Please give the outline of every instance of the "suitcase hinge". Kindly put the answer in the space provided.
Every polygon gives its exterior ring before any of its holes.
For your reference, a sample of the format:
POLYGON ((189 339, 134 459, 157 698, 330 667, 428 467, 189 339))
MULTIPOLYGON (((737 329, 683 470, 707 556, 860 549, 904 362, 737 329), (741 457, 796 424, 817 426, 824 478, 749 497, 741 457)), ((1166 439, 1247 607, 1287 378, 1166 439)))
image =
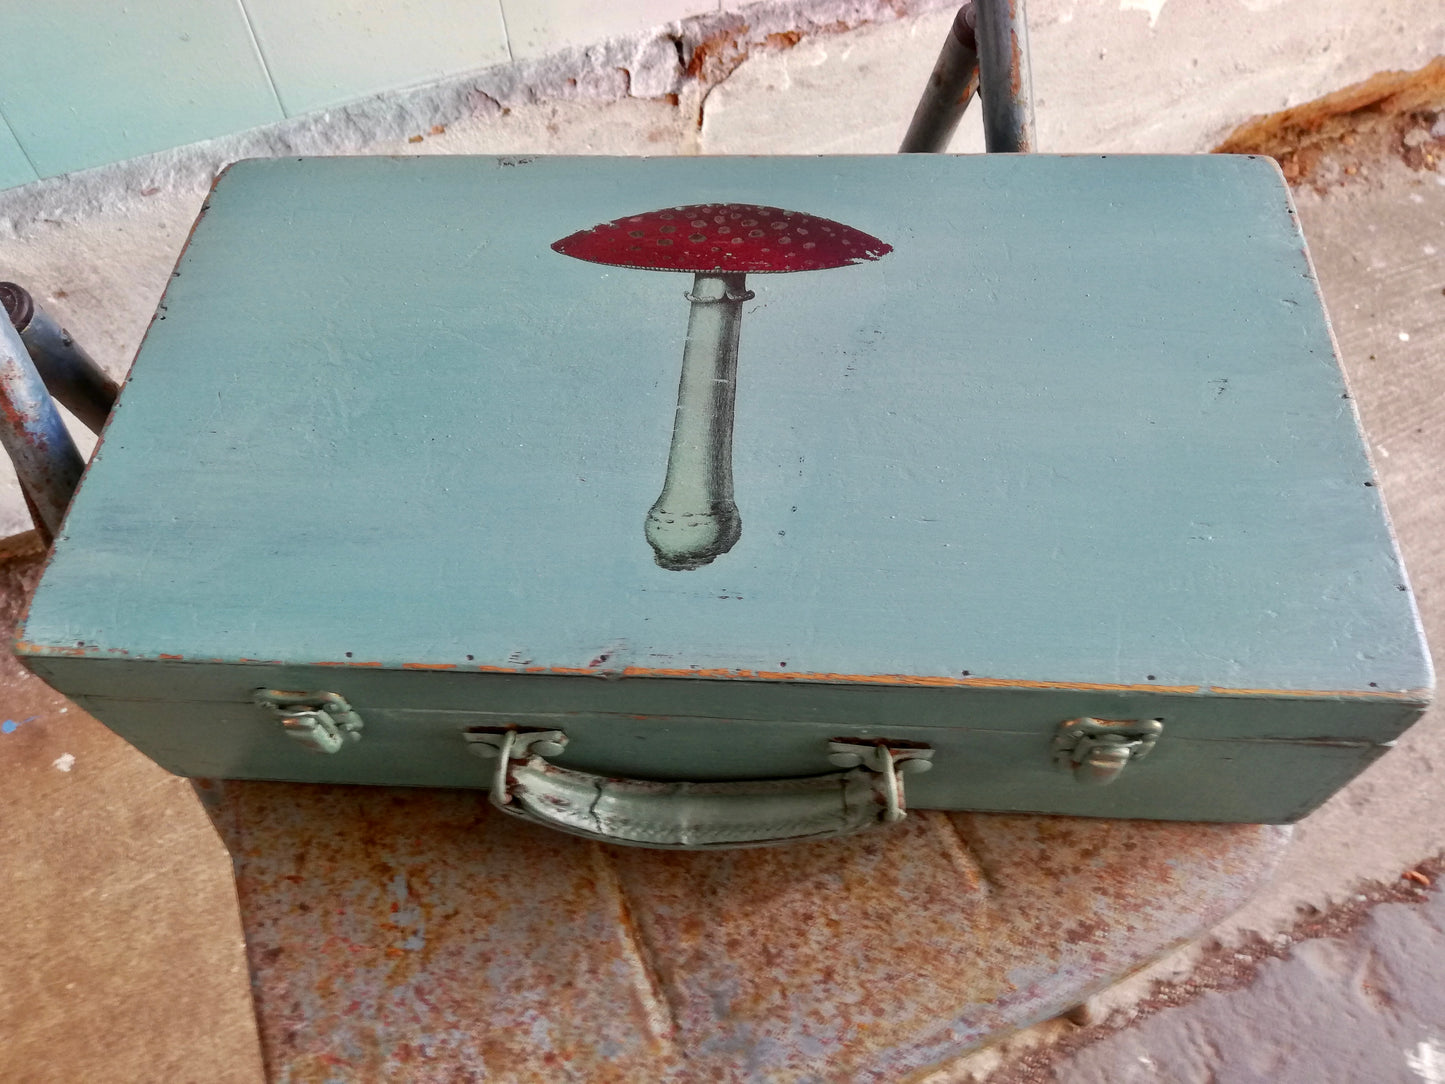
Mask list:
POLYGON ((1077 782, 1090 785, 1106 785, 1115 781, 1129 763, 1142 759, 1152 750, 1162 730, 1162 720, 1103 720, 1086 717, 1063 722, 1053 741, 1053 758, 1059 767, 1072 771, 1077 782))
POLYGON ((328 692, 307 693, 272 690, 258 690, 255 701, 279 718, 288 737, 317 752, 332 754, 339 752, 343 745, 361 740, 362 720, 340 695, 328 692))

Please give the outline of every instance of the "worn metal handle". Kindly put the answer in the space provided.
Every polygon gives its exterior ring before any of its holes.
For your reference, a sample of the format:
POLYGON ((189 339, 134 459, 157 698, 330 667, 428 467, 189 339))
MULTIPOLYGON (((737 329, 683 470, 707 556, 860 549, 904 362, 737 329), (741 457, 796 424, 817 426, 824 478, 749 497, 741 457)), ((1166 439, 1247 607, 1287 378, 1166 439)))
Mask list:
MULTIPOLYGON (((608 777, 559 767, 532 751, 539 747, 550 755, 560 751, 566 739, 557 732, 510 733, 467 736, 475 753, 497 757, 490 796, 493 805, 510 816, 575 835, 613 843, 662 849, 703 850, 773 845, 843 836, 904 818, 902 772, 924 770, 932 751, 925 749, 892 750, 885 745, 858 745, 863 764, 850 770, 800 778, 735 782, 660 782, 608 777)), ((853 748, 853 743, 832 743, 830 749, 853 748)))

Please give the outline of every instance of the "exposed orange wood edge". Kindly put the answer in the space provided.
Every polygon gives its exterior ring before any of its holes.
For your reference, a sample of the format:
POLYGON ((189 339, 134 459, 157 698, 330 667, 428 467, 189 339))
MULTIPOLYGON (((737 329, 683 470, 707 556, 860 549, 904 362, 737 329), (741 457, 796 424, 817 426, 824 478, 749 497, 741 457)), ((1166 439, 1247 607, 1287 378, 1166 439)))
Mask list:
POLYGON ((43 555, 48 548, 39 532, 33 529, 0 538, 0 561, 43 555))
MULTIPOLYGON (((619 669, 575 667, 511 667, 412 662, 400 664, 399 669, 417 671, 452 671, 513 676, 524 674, 610 678, 680 678, 800 682, 916 687, 1048 690, 1080 692, 1142 692, 1185 695, 1201 694, 1223 696, 1297 698, 1347 698, 1425 702, 1432 698, 1432 690, 1235 688, 1215 686, 1038 681, 972 676, 962 677, 898 674, 854 674, 794 671, 758 671, 722 668, 652 668, 632 666, 619 669)), ((85 657, 94 654, 88 647, 41 646, 18 640, 15 647, 20 655, 85 657)), ((384 668, 383 662, 346 660, 291 664, 333 667, 384 668)), ((183 656, 159 654, 160 661, 185 661, 183 656)), ((264 661, 242 658, 241 663, 258 664, 264 661)), ((280 660, 263 660, 269 664, 281 665, 280 660)))

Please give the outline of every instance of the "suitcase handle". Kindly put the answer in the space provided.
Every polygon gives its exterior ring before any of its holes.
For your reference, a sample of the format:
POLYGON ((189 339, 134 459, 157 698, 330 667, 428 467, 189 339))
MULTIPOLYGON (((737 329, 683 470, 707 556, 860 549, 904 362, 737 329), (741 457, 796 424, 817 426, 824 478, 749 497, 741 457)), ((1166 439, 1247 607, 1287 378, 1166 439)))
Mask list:
POLYGON ((705 850, 773 845, 846 835, 905 818, 902 773, 927 770, 931 748, 894 748, 882 743, 829 742, 830 759, 836 764, 857 764, 849 770, 789 779, 715 782, 661 782, 609 777, 551 765, 535 748, 554 756, 565 744, 565 736, 555 731, 505 733, 468 733, 473 751, 496 757, 490 802, 508 816, 599 841, 660 849, 705 850))

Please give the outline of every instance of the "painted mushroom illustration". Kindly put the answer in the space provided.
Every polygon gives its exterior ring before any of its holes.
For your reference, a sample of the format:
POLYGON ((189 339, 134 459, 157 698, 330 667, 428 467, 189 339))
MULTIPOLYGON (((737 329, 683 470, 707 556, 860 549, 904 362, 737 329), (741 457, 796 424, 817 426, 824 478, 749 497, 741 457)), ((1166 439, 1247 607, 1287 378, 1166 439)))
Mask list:
POLYGON ((671 570, 695 570, 730 550, 741 536, 741 521, 733 498, 732 441, 738 347, 743 303, 756 296, 745 287, 745 275, 829 269, 878 259, 892 251, 892 246, 857 229, 813 215, 768 206, 710 203, 675 207, 621 218, 569 235, 550 246, 559 253, 598 264, 644 270, 693 272, 693 289, 684 295, 691 303, 672 440, 663 489, 647 514, 644 533, 659 566, 671 570))

